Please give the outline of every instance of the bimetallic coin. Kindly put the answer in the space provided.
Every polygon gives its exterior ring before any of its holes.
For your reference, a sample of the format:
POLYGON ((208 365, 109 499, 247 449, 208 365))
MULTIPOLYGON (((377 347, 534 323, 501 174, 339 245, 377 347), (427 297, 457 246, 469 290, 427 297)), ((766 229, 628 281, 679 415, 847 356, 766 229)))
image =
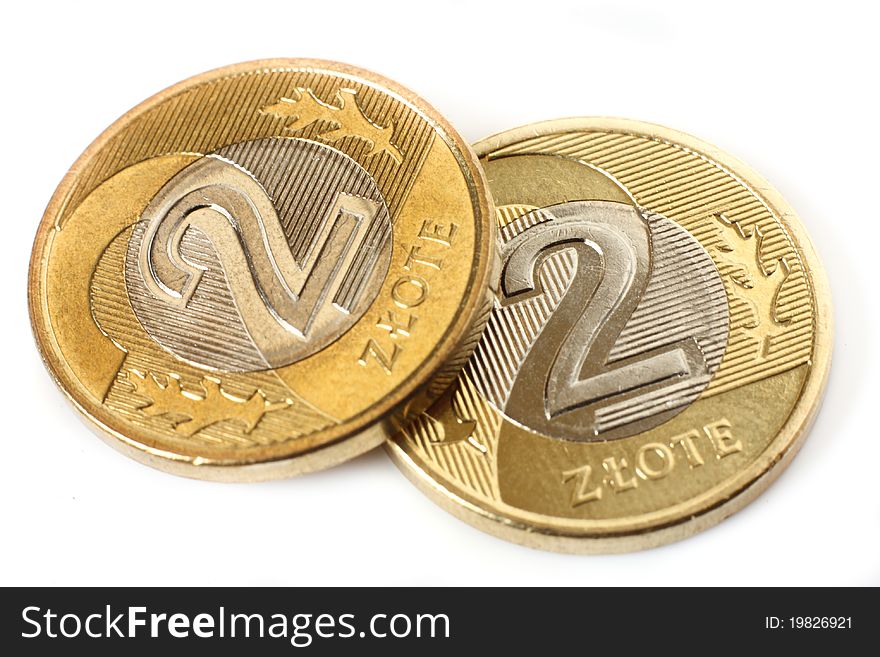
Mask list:
POLYGON ((497 135, 476 144, 496 205, 501 272, 497 298, 483 338, 457 382, 425 413, 411 422, 387 447, 398 465, 425 492, 452 513, 488 532, 525 545, 567 552, 609 552, 645 548, 676 540, 716 523, 751 500, 776 477, 795 454, 818 407, 831 359, 831 309, 826 279, 806 233, 785 201, 748 167, 703 142, 674 131, 633 121, 606 119, 573 119, 535 124, 497 135))
POLYGON ((393 432, 395 418, 424 409, 454 377, 475 344, 489 309, 488 282, 494 249, 493 225, 481 170, 470 148, 430 106, 407 90, 372 73, 339 64, 314 60, 269 60, 226 67, 185 81, 147 100, 116 122, 87 149, 58 188, 39 227, 31 261, 29 299, 33 329, 46 364, 63 391, 112 445, 140 461, 177 474, 214 479, 262 479, 326 467, 378 445, 393 432))

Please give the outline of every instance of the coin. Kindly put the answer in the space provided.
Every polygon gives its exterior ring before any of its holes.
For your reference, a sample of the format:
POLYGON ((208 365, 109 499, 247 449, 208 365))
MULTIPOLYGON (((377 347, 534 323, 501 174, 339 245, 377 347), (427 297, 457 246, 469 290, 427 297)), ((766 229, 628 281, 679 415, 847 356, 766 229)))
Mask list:
POLYGON ((221 480, 264 479, 328 467, 378 445, 392 433, 396 416, 423 409, 452 380, 476 342, 481 320, 488 312, 487 282, 495 244, 484 178, 471 149, 436 111, 406 88, 369 72, 334 62, 289 59, 259 61, 222 68, 177 84, 142 103, 113 124, 86 150, 57 189, 39 227, 30 264, 29 301, 33 330, 45 363, 61 389, 110 444, 135 459, 175 474, 221 480))
POLYGON ((677 540, 719 522, 765 489, 794 456, 818 407, 831 359, 831 311, 827 281, 805 230, 781 196, 748 167, 708 144, 675 131, 635 121, 585 118, 545 122, 505 132, 475 144, 495 199, 502 266, 499 290, 483 339, 453 387, 387 445, 392 457, 414 483, 451 513, 492 534, 529 546, 567 552, 614 552, 646 548, 677 540))

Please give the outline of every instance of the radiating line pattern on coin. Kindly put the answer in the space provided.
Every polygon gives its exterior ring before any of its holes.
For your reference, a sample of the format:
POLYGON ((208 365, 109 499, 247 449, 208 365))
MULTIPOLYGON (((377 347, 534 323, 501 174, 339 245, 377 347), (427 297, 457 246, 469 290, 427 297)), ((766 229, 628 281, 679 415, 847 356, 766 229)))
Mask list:
POLYGON ((275 138, 232 144, 189 165, 159 191, 140 217, 143 228, 133 231, 125 274, 134 310, 147 332, 171 353, 190 362, 219 371, 246 371, 286 365, 321 350, 357 322, 377 293, 389 265, 392 231, 387 205, 370 175, 351 158, 327 145, 297 138, 275 138), (224 272, 227 292, 217 289, 195 298, 207 272, 205 260, 189 250, 188 234, 199 234, 216 256, 224 272), (217 341, 194 341, 192 336, 207 332, 219 335, 217 341), (249 340, 227 343, 223 334, 238 335, 243 329, 249 340), (251 349, 240 348, 249 341, 251 349))
POLYGON ((296 96, 298 88, 309 89, 316 97, 331 101, 341 88, 354 89, 358 105, 365 115, 378 124, 394 126, 394 142, 403 154, 403 160, 399 164, 388 152, 372 154, 369 143, 351 136, 334 145, 346 152, 369 172, 380 188, 388 190, 386 202, 394 222, 435 137, 433 126, 403 102, 371 86, 338 74, 316 70, 259 70, 215 78, 181 90, 163 102, 144 110, 111 138, 94 158, 85 163, 69 193, 56 222, 60 227, 84 198, 99 184, 127 166, 151 157, 174 152, 209 153, 231 143, 275 136, 287 132, 288 136, 319 140, 327 121, 316 121, 290 132, 285 130, 287 118, 262 111, 282 98, 296 96), (224 121, 205 121, 210 116, 224 116, 224 121))
MULTIPOLYGON (((223 385, 228 391, 247 398, 259 389, 271 400, 293 400, 286 408, 265 414, 251 431, 247 432, 235 417, 217 417, 216 421, 190 436, 181 433, 175 424, 181 417, 151 415, 141 411, 153 401, 142 393, 131 380, 131 370, 150 376, 166 377, 172 373, 180 376, 185 389, 201 394, 200 386, 205 374, 204 369, 173 358, 145 333, 132 310, 124 282, 125 255, 133 228, 128 228, 108 245, 95 271, 91 284, 91 305, 94 319, 103 332, 126 352, 125 358, 115 377, 108 384, 104 403, 135 426, 160 433, 165 439, 188 444, 216 445, 237 448, 258 447, 288 440, 317 431, 335 423, 335 419, 315 408, 297 395, 273 372, 230 373, 223 375, 223 385)), ((207 275, 214 290, 226 290, 222 270, 217 266, 211 266, 207 275)), ((206 265, 217 265, 216 258, 211 251, 205 251, 206 265)), ((196 336, 199 342, 212 339, 210 335, 196 336)))
MULTIPOLYGON (((579 413, 551 413, 552 406, 545 402, 539 410, 526 412, 527 400, 516 400, 508 411, 509 397, 519 382, 529 394, 553 395, 551 382, 545 384, 532 373, 520 371, 529 357, 555 358, 556 349, 538 343, 563 301, 573 295, 591 294, 589 289, 572 289, 578 269, 595 266, 580 260, 574 249, 567 246, 545 257, 538 275, 541 293, 518 303, 498 303, 468 370, 478 389, 492 404, 530 429, 574 440, 608 439, 641 431, 664 420, 691 402, 708 384, 724 353, 728 332, 726 296, 717 271, 700 244, 679 227, 660 215, 644 213, 643 221, 651 236, 650 252, 645 251, 645 283, 631 315, 602 315, 597 323, 584 314, 576 317, 593 334, 604 329, 601 322, 619 322, 606 349, 608 368, 594 376, 618 377, 612 384, 617 393, 596 403, 586 400, 573 409, 595 405, 595 420, 588 420, 579 413), (631 379, 646 372, 649 363, 679 353, 687 352, 688 369, 667 374, 652 384, 640 384, 631 379)), ((571 240, 578 221, 603 219, 610 226, 621 226, 623 217, 638 216, 634 210, 620 204, 571 203, 536 210, 514 218, 501 232, 502 253, 508 253, 517 240, 535 240, 540 230, 554 227, 564 216, 569 220, 560 224, 562 239, 571 240)), ((570 334, 559 350, 572 349, 579 364, 587 355, 588 339, 570 334)), ((600 371, 606 356, 597 352, 591 357, 600 371)), ((614 275, 605 269, 598 279, 614 275)), ((563 390, 577 384, 577 375, 563 390)), ((591 272, 585 280, 595 279, 591 272)))
POLYGON ((712 257, 722 274, 729 296, 731 333, 728 348, 719 370, 704 395, 713 395, 783 372, 809 361, 814 331, 811 293, 801 260, 783 224, 755 190, 704 154, 698 154, 676 144, 642 135, 598 130, 594 132, 577 131, 535 137, 492 152, 489 159, 519 154, 538 153, 558 155, 586 163, 618 180, 639 204, 678 223, 694 236, 712 257), (779 271, 772 279, 778 289, 773 316, 783 321, 768 321, 769 317, 749 299, 749 288, 735 282, 733 268, 750 270, 755 278, 779 271), (759 243, 756 230, 764 236, 759 243))

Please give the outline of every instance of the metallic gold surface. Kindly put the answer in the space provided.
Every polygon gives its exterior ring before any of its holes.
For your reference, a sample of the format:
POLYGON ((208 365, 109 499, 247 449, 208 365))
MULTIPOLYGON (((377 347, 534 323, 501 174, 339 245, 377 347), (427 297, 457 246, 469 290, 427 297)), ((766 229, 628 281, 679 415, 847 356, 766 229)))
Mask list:
POLYGON ((802 226, 781 196, 748 167, 710 145, 675 131, 635 121, 585 118, 545 122, 507 131, 476 144, 497 208, 502 279, 484 337, 459 379, 437 402, 386 445, 405 474, 441 506, 480 529, 528 546, 567 552, 615 552, 647 548, 683 538, 721 520, 753 499, 778 475, 796 453, 819 406, 831 358, 831 306, 825 274, 802 226))
POLYGON ((39 227, 30 264, 29 303, 34 332, 45 363, 61 389, 110 445, 145 463, 180 475, 223 480, 265 479, 328 467, 383 442, 405 412, 425 409, 466 360, 488 311, 487 294, 494 240, 485 183, 473 152, 438 114, 415 94, 377 75, 345 65, 317 60, 267 60, 231 66, 194 77, 150 98, 117 121, 86 150, 57 189, 39 227))

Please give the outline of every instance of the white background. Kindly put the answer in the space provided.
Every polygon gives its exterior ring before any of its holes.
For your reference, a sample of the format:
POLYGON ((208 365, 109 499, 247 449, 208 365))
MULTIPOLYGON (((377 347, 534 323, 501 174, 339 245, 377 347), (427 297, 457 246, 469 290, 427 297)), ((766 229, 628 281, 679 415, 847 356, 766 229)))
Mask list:
POLYGON ((4 9, 2 51, 2 210, 3 352, 0 505, 0 584, 314 584, 547 584, 608 585, 653 584, 880 584, 880 432, 878 428, 878 173, 878 11, 869 3, 790 3, 759 2, 517 3, 449 2, 213 2, 10 4, 4 9), (573 115, 625 116, 668 125, 702 137, 750 163, 780 190, 805 222, 829 273, 835 308, 836 340, 831 379, 823 409, 803 450, 780 480, 745 510, 698 536, 652 551, 608 557, 562 556, 510 545, 467 526, 436 507, 404 479, 381 450, 332 470, 287 481, 252 485, 215 484, 176 478, 134 463, 107 447, 80 422, 49 379, 34 347, 26 311, 26 270, 34 232, 53 190, 75 158, 113 120, 148 96, 185 77, 229 63, 275 56, 330 58, 369 68, 399 81, 427 98, 470 141, 525 123, 573 115))

